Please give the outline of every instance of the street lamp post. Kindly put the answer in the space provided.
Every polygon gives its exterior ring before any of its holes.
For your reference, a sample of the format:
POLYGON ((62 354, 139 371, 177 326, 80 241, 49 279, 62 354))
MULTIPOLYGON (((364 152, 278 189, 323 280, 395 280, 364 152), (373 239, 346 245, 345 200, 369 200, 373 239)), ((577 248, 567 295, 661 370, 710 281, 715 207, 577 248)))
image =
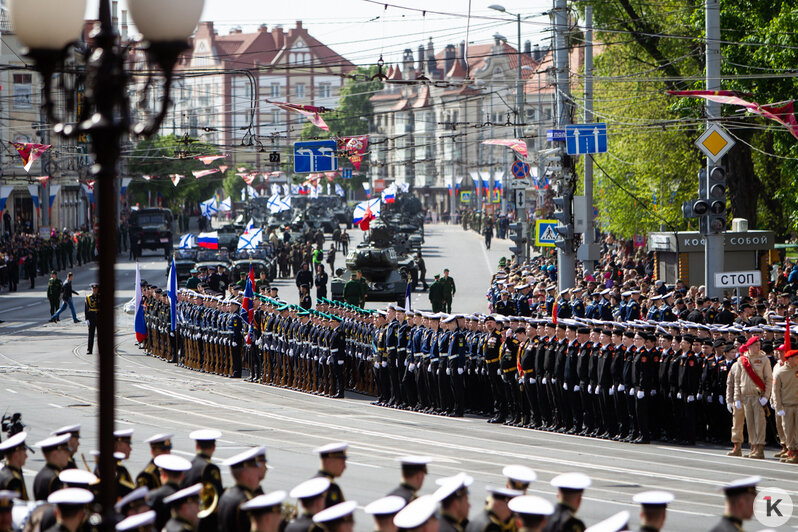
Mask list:
MULTIPOLYGON (((519 124, 523 123, 524 117, 523 83, 522 76, 522 53, 521 30, 521 14, 515 14, 517 25, 517 37, 518 41, 517 56, 517 69, 516 92, 516 105, 518 114, 515 121, 514 133, 516 138, 521 138, 523 131, 519 124)), ((508 12, 502 5, 494 4, 488 8, 513 16, 513 14, 508 12)))
POLYGON ((150 63, 161 70, 165 80, 162 108, 148 124, 133 124, 130 115, 126 87, 130 79, 124 67, 128 49, 118 43, 118 34, 113 24, 109 0, 99 0, 99 28, 93 36, 94 48, 88 58, 86 86, 88 104, 93 111, 90 118, 78 124, 65 124, 58 117, 52 92, 54 74, 62 68, 70 46, 76 41, 83 31, 86 0, 12 0, 10 7, 11 22, 21 43, 27 47, 26 55, 33 60, 43 79, 44 96, 43 109, 56 134, 64 138, 72 138, 85 133, 91 136, 94 164, 91 169, 97 186, 99 275, 99 305, 102 310, 102 327, 98 328, 99 378, 99 471, 104 485, 98 496, 102 509, 102 530, 114 530, 115 477, 116 463, 113 455, 115 396, 114 328, 117 187, 122 138, 129 133, 148 136, 157 132, 168 110, 173 69, 180 54, 188 48, 187 41, 199 21, 205 0, 129 0, 128 5, 136 26, 147 43, 147 56, 150 63))

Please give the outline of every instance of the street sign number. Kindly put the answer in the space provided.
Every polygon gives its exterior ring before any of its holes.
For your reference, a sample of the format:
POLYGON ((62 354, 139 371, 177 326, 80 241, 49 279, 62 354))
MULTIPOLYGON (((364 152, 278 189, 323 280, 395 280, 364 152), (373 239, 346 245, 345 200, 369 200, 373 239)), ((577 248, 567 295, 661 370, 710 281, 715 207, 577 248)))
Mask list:
POLYGON ((511 172, 515 178, 524 178, 528 176, 530 170, 529 165, 521 161, 517 161, 512 165, 511 172))
POLYGON ((334 140, 324 140, 320 141, 294 142, 294 173, 309 173, 335 171, 338 169, 337 151, 337 142, 334 140))
POLYGON ((725 272, 715 273, 715 285, 719 288, 731 288, 757 286, 761 286, 762 282, 761 272, 757 270, 753 270, 751 271, 725 272))
POLYGON ((559 222, 556 220, 536 220, 535 231, 535 246, 542 247, 554 247, 557 239, 557 234, 555 229, 559 222))
POLYGON ((566 126, 566 152, 570 155, 577 155, 595 153, 604 153, 608 151, 607 146, 607 127, 606 123, 594 123, 590 124, 575 124, 566 126))

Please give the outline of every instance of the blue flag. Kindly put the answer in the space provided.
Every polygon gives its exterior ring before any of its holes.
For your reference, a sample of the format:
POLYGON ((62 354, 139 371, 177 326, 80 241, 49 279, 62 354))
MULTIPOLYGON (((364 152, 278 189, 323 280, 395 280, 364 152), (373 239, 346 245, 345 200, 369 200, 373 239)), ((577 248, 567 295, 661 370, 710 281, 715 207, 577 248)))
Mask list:
POLYGON ((173 256, 171 264, 169 277, 167 285, 167 293, 170 304, 171 332, 176 329, 176 313, 177 291, 177 282, 175 262, 173 256))

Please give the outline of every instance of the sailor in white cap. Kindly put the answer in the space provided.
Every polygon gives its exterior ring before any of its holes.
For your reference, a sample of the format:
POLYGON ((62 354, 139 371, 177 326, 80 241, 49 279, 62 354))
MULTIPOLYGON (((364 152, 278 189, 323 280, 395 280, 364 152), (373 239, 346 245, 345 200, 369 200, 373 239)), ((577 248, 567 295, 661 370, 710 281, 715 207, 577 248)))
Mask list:
POLYGON ((422 456, 405 456, 397 459, 401 465, 401 481, 400 485, 388 494, 401 497, 408 503, 415 499, 418 491, 422 488, 424 480, 427 474, 427 464, 432 460, 428 457, 422 456))
POLYGON ((372 502, 364 508, 365 513, 372 515, 374 519, 376 532, 396 532, 397 528, 392 522, 396 514, 405 507, 407 503, 404 498, 396 495, 388 495, 372 502))
POLYGON ((439 500, 435 495, 429 494, 421 496, 410 503, 395 516, 393 522, 399 531, 404 532, 437 532, 440 528, 436 514, 439 500))
POLYGON ((160 472, 159 468, 155 465, 154 460, 157 456, 170 453, 172 448, 172 439, 175 434, 167 433, 159 433, 145 440, 145 443, 149 443, 152 458, 148 464, 137 476, 135 482, 137 487, 145 486, 151 490, 161 487, 160 472))
POLYGON ((473 478, 463 472, 454 476, 438 480, 437 482, 440 486, 433 496, 440 501, 440 513, 439 528, 443 531, 463 531, 468 521, 468 515, 470 511, 469 491, 469 487, 473 482, 473 478))
POLYGON ((507 479, 506 487, 526 493, 527 490, 530 483, 535 481, 537 477, 535 472, 531 469, 529 467, 517 464, 513 464, 504 467, 501 472, 507 479))
POLYGON ((633 496, 633 501, 641 506, 640 519, 641 521, 640 532, 659 532, 664 526, 668 504, 674 500, 674 494, 664 491, 645 491, 637 494, 633 496))
POLYGON ((323 510, 313 516, 313 522, 323 527, 326 532, 352 532, 354 529, 354 518, 353 514, 357 507, 356 501, 344 501, 323 510))
POLYGON ((586 529, 585 532, 617 532, 629 530, 628 525, 630 517, 630 513, 624 510, 612 515, 608 518, 586 529))
POLYGON ((18 492, 6 490, 0 490, 0 532, 12 532, 13 526, 12 510, 14 505, 14 499, 20 496, 18 492))
POLYGON ((57 476, 61 470, 68 464, 69 454, 68 442, 70 437, 68 433, 58 436, 52 436, 34 444, 42 450, 46 462, 43 468, 39 471, 34 479, 33 490, 35 500, 47 500, 48 496, 55 491, 60 489, 64 486, 57 476))
POLYGON ((150 511, 150 507, 146 501, 147 495, 149 491, 147 487, 138 487, 130 493, 116 502, 114 506, 115 512, 125 518, 145 512, 150 511))
POLYGON ((282 514, 282 505, 285 500, 287 495, 285 491, 280 490, 257 496, 241 505, 241 510, 245 511, 249 514, 252 528, 252 532, 278 532, 283 519, 282 514))
POLYGON ((325 495, 330 485, 329 479, 325 477, 315 477, 294 487, 289 493, 290 497, 297 499, 302 508, 302 513, 298 516, 286 526, 285 532, 307 532, 320 529, 313 522, 313 516, 325 508, 325 495))
POLYGON ((581 503, 584 490, 590 486, 591 482, 590 478, 582 473, 575 472, 562 474, 553 478, 550 485, 558 489, 557 497, 558 501, 553 514, 548 520, 544 530, 548 532, 554 532, 576 530, 585 530, 585 524, 574 515, 578 512, 581 503))
MULTIPOLYGON (((90 491, 96 496, 96 491, 99 487, 99 478, 90 472, 82 469, 66 469, 59 473, 58 478, 64 488, 81 488, 90 491)), ((39 530, 46 531, 57 524, 54 505, 44 504, 37 508, 39 522, 39 530)), ((33 519, 35 514, 30 514, 29 519, 33 519)), ((4 532, 1 526, 0 532, 4 532)))
POLYGON ((168 520, 163 528, 163 532, 191 532, 195 531, 199 521, 199 495, 203 485, 198 484, 180 490, 165 498, 163 502, 170 508, 171 517, 168 520))
POLYGON ((508 508, 515 516, 515 528, 520 532, 538 532, 542 531, 545 525, 547 517, 553 513, 554 509, 553 505, 546 500, 538 496, 528 495, 524 495, 511 499, 508 503, 508 508))
POLYGON ((52 531, 56 531, 60 532, 65 531, 74 532, 79 530, 84 521, 88 511, 88 505, 94 500, 94 496, 90 491, 80 488, 66 488, 54 492, 48 496, 47 502, 55 506, 55 513, 57 525, 49 529, 52 531))
POLYGON ((133 514, 116 524, 116 532, 152 532, 156 513, 153 511, 145 511, 144 513, 133 514))
POLYGON ((259 452, 256 456, 256 460, 258 467, 259 471, 258 480, 258 485, 254 492, 255 496, 259 496, 265 493, 260 485, 261 482, 265 479, 268 468, 268 463, 266 453, 266 447, 264 446, 259 447, 259 452))
POLYGON ((127 460, 130 456, 132 448, 132 436, 135 429, 122 429, 114 431, 114 453, 120 453, 124 456, 117 459, 116 471, 117 493, 118 496, 123 496, 128 494, 136 487, 132 477, 126 468, 122 463, 123 460, 127 460))
POLYGON ((227 532, 250 532, 250 521, 246 514, 238 509, 241 504, 255 496, 255 491, 259 486, 260 469, 257 462, 257 457, 261 452, 261 448, 255 447, 238 454, 224 461, 223 465, 229 467, 236 484, 227 488, 219 500, 218 507, 219 530, 227 532))
POLYGON ((81 424, 70 425, 64 426, 50 433, 53 436, 58 436, 64 434, 69 434, 70 436, 69 442, 70 456, 68 464, 64 469, 76 469, 77 466, 74 458, 77 452, 79 445, 81 424))
MULTIPOLYGON (((468 524, 466 530, 469 532, 487 532, 495 530, 507 530, 513 528, 514 522, 512 511, 509 509, 508 504, 510 500, 523 495, 522 491, 499 486, 488 486, 487 489, 489 495, 484 509, 472 520, 468 524)), ((440 530, 445 530, 442 526, 440 530)))
POLYGON ((157 530, 161 530, 170 518, 170 510, 168 504, 164 501, 168 497, 179 491, 186 472, 190 469, 191 465, 189 461, 184 458, 170 454, 158 455, 154 460, 155 465, 160 469, 160 474, 161 486, 158 488, 149 492, 147 496, 147 502, 152 509, 156 511, 156 520, 155 525, 157 530))
MULTIPOLYGON (((202 483, 208 491, 212 486, 216 497, 220 498, 223 492, 223 487, 221 473, 219 467, 211 461, 216 448, 215 441, 223 435, 220 431, 213 429, 198 429, 189 434, 190 439, 195 441, 196 454, 191 461, 192 466, 185 476, 182 487, 188 487, 197 483, 202 483)), ((218 532, 218 517, 217 508, 213 511, 201 518, 198 528, 199 532, 218 532)))
POLYGON ((346 468, 346 464, 348 444, 344 442, 338 442, 325 445, 314 450, 314 452, 319 454, 321 462, 321 466, 316 476, 322 476, 330 479, 330 486, 327 491, 325 505, 326 507, 330 507, 344 501, 344 496, 339 486, 335 483, 335 479, 341 476, 346 468))
POLYGON ((27 448, 25 442, 27 433, 23 431, 12 436, 4 441, 0 442, 0 453, 4 458, 4 463, 2 468, 0 468, 0 490, 7 490, 14 491, 19 493, 19 498, 25 502, 29 499, 22 471, 27 459, 27 448))
POLYGON ((754 476, 736 480, 721 487, 725 497, 725 509, 724 514, 720 521, 709 532, 737 532, 741 531, 743 522, 752 518, 754 514, 754 502, 758 493, 757 486, 762 480, 760 476, 754 476))

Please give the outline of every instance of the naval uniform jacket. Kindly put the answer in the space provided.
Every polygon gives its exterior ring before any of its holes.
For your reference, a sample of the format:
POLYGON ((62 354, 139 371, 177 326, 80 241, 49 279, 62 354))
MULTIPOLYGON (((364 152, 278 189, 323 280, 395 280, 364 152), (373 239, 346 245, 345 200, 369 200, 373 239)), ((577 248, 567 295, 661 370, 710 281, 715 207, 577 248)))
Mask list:
POLYGON ((219 501, 218 506, 218 527, 219 532, 249 532, 251 525, 248 514, 240 509, 241 504, 251 499, 254 495, 252 491, 243 486, 237 484, 225 490, 219 501))
POLYGON ((547 518, 546 524, 543 529, 543 532, 584 532, 586 527, 582 521, 576 517, 573 509, 569 506, 560 502, 556 506, 553 514, 547 518))
POLYGON ((46 501, 49 495, 53 492, 63 487, 63 483, 59 480, 58 476, 60 472, 58 468, 48 462, 37 474, 34 480, 34 499, 37 500, 46 501))

